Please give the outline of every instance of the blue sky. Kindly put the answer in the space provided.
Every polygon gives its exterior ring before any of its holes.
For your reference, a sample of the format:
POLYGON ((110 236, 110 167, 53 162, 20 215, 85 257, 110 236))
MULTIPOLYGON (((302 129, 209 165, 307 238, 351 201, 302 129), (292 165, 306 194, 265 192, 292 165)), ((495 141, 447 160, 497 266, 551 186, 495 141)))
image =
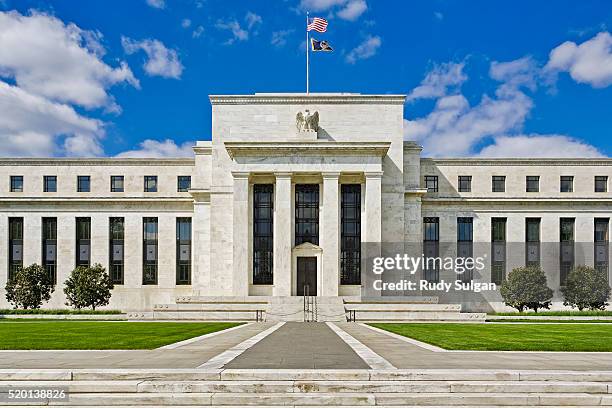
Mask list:
POLYGON ((329 20, 328 32, 314 37, 328 40, 334 48, 334 53, 312 56, 311 92, 403 93, 409 95, 405 109, 405 136, 424 145, 427 156, 612 156, 612 6, 609 1, 499 1, 283 0, 89 0, 83 3, 72 0, 0 0, 0 156, 172 156, 189 154, 194 140, 210 140, 211 118, 208 94, 268 92, 304 92, 305 10, 329 20))

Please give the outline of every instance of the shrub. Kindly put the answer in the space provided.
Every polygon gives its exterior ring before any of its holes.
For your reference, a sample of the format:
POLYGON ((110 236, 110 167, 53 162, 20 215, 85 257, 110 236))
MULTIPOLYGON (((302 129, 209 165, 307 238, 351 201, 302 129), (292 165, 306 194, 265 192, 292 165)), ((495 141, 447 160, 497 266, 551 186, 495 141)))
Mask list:
POLYGON ((579 265, 572 269, 567 277, 566 284, 561 290, 564 296, 564 305, 581 310, 585 309, 596 310, 604 310, 608 304, 607 302, 610 297, 611 289, 608 283, 607 274, 592 267, 584 265, 579 265))
POLYGON ((6 298, 15 308, 30 309, 38 309, 42 305, 43 301, 48 301, 54 289, 53 284, 46 270, 41 266, 37 264, 33 264, 25 268, 19 268, 11 279, 7 282, 6 289, 6 298))
POLYGON ((86 307, 91 307, 93 311, 98 306, 104 306, 108 304, 111 296, 111 291, 113 288, 113 284, 108 274, 100 264, 95 264, 91 267, 79 266, 72 271, 69 279, 65 281, 64 293, 66 294, 67 300, 66 305, 72 306, 78 309, 86 307))
POLYGON ((509 273, 507 278, 500 287, 500 291, 506 305, 514 308, 521 312, 525 309, 532 309, 537 313, 538 309, 545 308, 549 310, 553 292, 547 285, 547 280, 543 271, 538 267, 520 267, 514 269, 509 273))

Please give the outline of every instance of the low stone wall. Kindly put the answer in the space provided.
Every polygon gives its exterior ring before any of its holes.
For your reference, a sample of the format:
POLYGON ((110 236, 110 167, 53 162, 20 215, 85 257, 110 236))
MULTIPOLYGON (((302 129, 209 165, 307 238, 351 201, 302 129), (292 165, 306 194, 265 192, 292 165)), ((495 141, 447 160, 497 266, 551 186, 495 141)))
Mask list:
POLYGON ((565 320, 570 321, 575 320, 579 321, 590 320, 603 320, 612 322, 612 316, 552 316, 548 315, 536 316, 531 315, 525 316, 516 315, 512 316, 502 315, 487 315, 487 321, 504 320, 553 320, 551 321, 560 320, 565 320))
POLYGON ((62 320, 98 320, 111 321, 115 320, 120 321, 126 321, 128 318, 127 314, 1 314, 0 319, 39 319, 62 320))

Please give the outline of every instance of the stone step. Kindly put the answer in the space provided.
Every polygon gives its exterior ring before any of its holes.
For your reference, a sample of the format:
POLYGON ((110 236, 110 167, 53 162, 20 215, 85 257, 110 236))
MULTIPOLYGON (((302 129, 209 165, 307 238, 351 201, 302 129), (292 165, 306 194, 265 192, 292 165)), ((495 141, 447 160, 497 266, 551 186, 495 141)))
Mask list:
MULTIPOLYGON (((162 311, 144 312, 128 313, 128 320, 188 320, 192 321, 196 320, 201 321, 256 321, 258 311, 254 310, 246 311, 242 310, 238 311, 229 311, 162 311)), ((266 312, 261 312, 264 317, 266 312)))
POLYGON ((214 304, 223 303, 227 304, 232 303, 251 303, 268 304, 269 298, 265 296, 180 296, 175 299, 176 303, 209 303, 214 304))
POLYGON ((179 303, 175 304, 155 304, 152 311, 186 312, 205 311, 234 311, 232 312, 246 311, 250 312, 252 311, 261 310, 265 311, 268 305, 264 303, 179 303))
POLYGON ((461 304, 444 304, 422 303, 347 303, 345 306, 346 310, 367 311, 382 311, 386 312, 397 311, 452 311, 457 312, 461 311, 461 304))
POLYGON ((435 304, 439 303, 439 298, 436 296, 413 296, 391 297, 393 296, 383 297, 369 298, 365 299, 358 296, 347 296, 343 297, 345 304, 357 304, 362 303, 373 304, 377 303, 390 304, 435 304))
POLYGON ((426 321, 430 322, 451 321, 471 321, 484 322, 486 319, 486 313, 462 313, 454 311, 379 311, 361 310, 355 312, 355 321, 426 321))
POLYGON ((612 394, 560 393, 375 393, 260 393, 256 394, 242 393, 205 393, 193 392, 191 393, 71 393, 68 403, 62 401, 61 405, 103 406, 132 405, 162 405, 166 406, 187 405, 208 405, 231 406, 243 405, 254 406, 266 405, 277 406, 289 405, 322 406, 418 406, 450 406, 465 405, 488 406, 554 406, 559 405, 568 406, 612 406, 612 394))

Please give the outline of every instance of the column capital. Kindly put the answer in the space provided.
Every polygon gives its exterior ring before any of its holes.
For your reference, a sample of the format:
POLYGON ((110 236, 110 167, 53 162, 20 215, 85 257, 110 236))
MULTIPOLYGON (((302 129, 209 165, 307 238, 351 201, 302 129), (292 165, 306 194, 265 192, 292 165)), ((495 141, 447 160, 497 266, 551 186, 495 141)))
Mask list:
POLYGON ((294 173, 288 172, 274 172, 274 176, 278 179, 291 179, 293 174, 294 173))
POLYGON ((325 179, 338 179, 341 173, 339 172, 322 172, 322 177, 325 179))
POLYGON ((250 173, 251 172, 236 171, 232 171, 231 173, 234 179, 244 179, 249 177, 250 173))
POLYGON ((365 174, 366 179, 371 178, 369 179, 382 178, 384 172, 382 171, 367 171, 363 173, 365 174))

